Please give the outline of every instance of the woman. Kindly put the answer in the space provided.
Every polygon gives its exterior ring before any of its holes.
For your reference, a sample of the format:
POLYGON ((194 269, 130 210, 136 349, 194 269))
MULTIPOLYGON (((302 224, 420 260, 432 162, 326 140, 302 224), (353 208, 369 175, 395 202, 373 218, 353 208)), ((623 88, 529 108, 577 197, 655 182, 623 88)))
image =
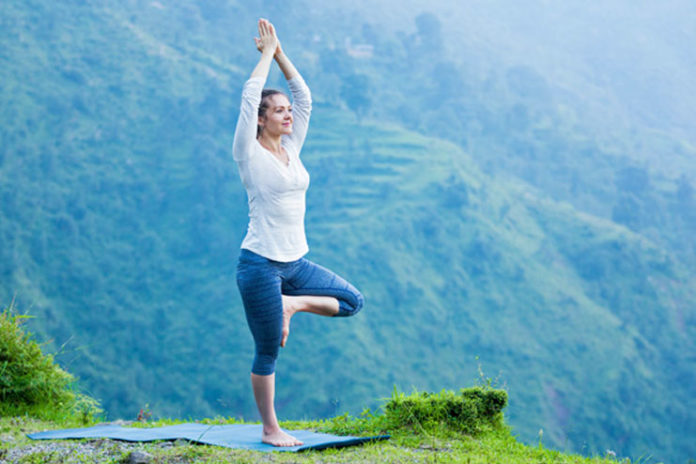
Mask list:
POLYGON ((309 312, 325 316, 353 316, 363 306, 363 297, 353 286, 332 272, 303 258, 308 250, 304 229, 305 193, 309 184, 309 175, 300 161, 299 154, 306 135, 311 109, 311 94, 299 73, 283 51, 272 24, 263 18, 258 21, 259 37, 254 39, 261 58, 244 86, 240 113, 235 133, 233 155, 248 195, 249 221, 247 233, 243 241, 237 271, 237 281, 245 308, 246 317, 255 342, 255 358, 252 366, 251 381, 257 406, 263 422, 262 441, 275 446, 297 446, 303 443, 280 429, 274 408, 275 364, 280 347, 284 347, 287 341, 292 316, 297 312, 309 312), (262 90, 274 58, 286 78, 293 97, 293 106, 285 94, 272 90, 262 90))

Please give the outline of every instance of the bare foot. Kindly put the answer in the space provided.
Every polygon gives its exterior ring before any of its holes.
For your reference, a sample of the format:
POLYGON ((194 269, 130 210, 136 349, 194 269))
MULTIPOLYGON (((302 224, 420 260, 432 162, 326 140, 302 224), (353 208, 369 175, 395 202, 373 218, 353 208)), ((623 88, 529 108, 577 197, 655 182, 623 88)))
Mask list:
POLYGON ((262 442, 275 446, 283 447, 288 446, 299 446, 303 444, 301 441, 279 429, 275 432, 271 433, 262 433, 262 442))
POLYGON ((295 306, 291 297, 282 294, 283 310, 283 314, 282 337, 280 346, 284 347, 287 341, 290 331, 290 320, 297 310, 295 306))

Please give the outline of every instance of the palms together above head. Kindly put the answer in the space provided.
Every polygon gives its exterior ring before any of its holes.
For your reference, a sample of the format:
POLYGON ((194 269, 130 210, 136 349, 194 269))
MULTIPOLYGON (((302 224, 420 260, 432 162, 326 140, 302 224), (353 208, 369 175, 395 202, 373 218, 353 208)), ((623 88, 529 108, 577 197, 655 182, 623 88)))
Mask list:
POLYGON ((260 52, 271 51, 275 54, 281 51, 280 43, 276 35, 274 26, 266 19, 260 19, 258 22, 258 27, 259 37, 254 38, 257 48, 260 52))

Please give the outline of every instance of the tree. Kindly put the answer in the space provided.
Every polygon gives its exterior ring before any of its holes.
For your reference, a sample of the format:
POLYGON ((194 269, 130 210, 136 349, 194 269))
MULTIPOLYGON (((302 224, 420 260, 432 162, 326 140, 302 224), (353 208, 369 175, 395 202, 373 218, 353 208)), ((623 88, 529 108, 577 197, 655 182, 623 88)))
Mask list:
POLYGON ((340 96, 348 106, 356 115, 359 121, 364 117, 371 104, 369 93, 370 86, 369 79, 365 74, 350 74, 342 82, 340 96))

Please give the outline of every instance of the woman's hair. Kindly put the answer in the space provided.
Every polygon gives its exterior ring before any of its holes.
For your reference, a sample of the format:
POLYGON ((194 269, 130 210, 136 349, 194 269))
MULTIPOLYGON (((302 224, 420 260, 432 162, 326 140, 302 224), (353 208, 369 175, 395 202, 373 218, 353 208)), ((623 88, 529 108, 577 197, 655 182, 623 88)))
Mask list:
MULTIPOLYGON (((261 102, 259 106, 258 113, 258 117, 264 117, 267 110, 269 106, 269 98, 277 94, 286 95, 282 91, 274 89, 263 89, 261 96, 261 102)), ((257 125, 257 138, 261 133, 263 128, 259 125, 257 125)))

